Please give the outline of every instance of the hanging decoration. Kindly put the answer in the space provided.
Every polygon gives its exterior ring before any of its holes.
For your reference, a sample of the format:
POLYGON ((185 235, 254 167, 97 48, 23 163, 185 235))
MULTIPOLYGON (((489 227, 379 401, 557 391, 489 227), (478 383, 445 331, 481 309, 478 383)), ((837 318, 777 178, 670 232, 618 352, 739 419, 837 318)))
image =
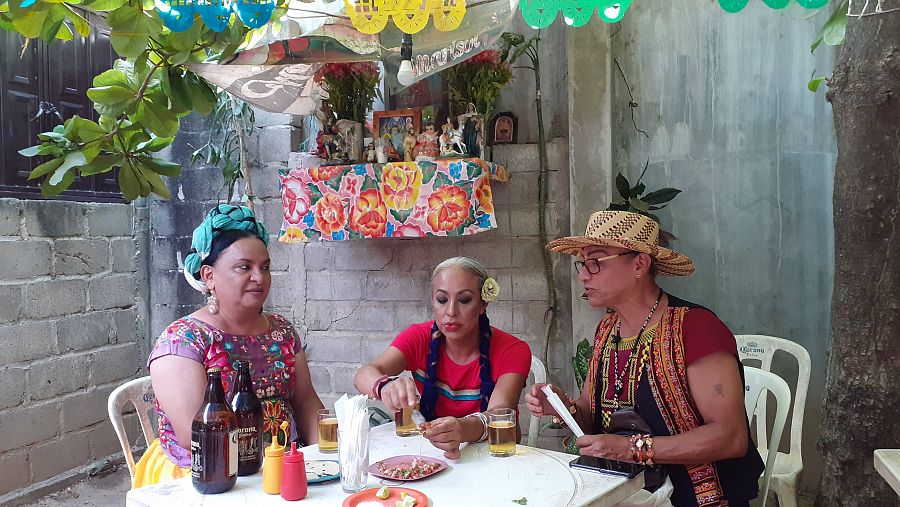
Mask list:
POLYGON ((346 12, 355 28, 360 32, 367 34, 377 34, 386 28, 389 17, 401 31, 408 34, 414 34, 421 31, 426 27, 429 17, 433 17, 434 27, 439 31, 446 32, 454 30, 460 26, 466 13, 466 0, 344 0, 346 12))
POLYGON ((199 14, 204 23, 212 30, 216 32, 222 32, 229 24, 232 14, 236 13, 243 24, 250 28, 256 29, 263 26, 269 22, 276 6, 273 0, 155 0, 155 6, 159 16, 165 25, 174 32, 183 32, 191 27, 194 21, 195 14, 199 14))
MULTIPOLYGON (((718 0, 719 4, 724 11, 731 13, 735 13, 741 11, 749 2, 749 0, 718 0)), ((797 4, 806 9, 817 9, 825 6, 829 0, 796 0, 797 4)), ((762 0, 768 7, 774 9, 782 9, 788 6, 791 0, 762 0)))
POLYGON ((549 27, 554 21, 560 12, 566 24, 575 27, 581 27, 589 22, 595 10, 602 21, 609 23, 614 23, 620 21, 633 0, 523 0, 520 4, 522 15, 528 25, 536 29, 549 27))

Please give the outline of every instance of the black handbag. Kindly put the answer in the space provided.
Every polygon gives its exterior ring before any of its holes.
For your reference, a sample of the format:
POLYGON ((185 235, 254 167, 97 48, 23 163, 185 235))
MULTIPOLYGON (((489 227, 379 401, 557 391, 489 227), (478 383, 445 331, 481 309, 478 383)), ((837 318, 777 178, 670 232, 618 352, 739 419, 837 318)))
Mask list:
MULTIPOLYGON (((611 414, 607 433, 625 436, 631 436, 637 434, 652 434, 650 427, 640 414, 636 411, 634 407, 622 407, 611 414)), ((659 488, 665 482, 666 476, 666 472, 661 466, 657 465, 647 466, 644 473, 645 485, 645 489, 652 492, 659 488)))

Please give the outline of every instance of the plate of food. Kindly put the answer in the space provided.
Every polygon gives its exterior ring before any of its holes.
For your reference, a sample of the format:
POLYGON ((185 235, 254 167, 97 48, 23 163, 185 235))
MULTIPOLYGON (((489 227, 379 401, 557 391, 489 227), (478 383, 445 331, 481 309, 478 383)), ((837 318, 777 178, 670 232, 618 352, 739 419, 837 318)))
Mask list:
POLYGON ((305 462, 307 482, 311 484, 320 483, 334 480, 340 477, 340 466, 338 461, 326 460, 311 460, 305 462))
POLYGON ((447 463, 439 459, 430 457, 410 455, 402 455, 385 459, 370 465, 369 472, 373 475, 380 478, 398 481, 410 481, 422 479, 435 474, 443 470, 447 467, 447 463))
POLYGON ((427 496, 421 492, 413 489, 400 487, 386 487, 367 489, 356 493, 346 498, 343 502, 342 507, 363 507, 374 506, 401 507, 427 507, 429 502, 427 496))

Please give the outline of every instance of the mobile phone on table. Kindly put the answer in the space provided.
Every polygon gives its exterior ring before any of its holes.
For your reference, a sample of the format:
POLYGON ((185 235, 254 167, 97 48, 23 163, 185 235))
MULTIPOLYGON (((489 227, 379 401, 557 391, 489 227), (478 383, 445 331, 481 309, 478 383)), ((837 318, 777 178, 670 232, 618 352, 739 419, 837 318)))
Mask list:
POLYGON ((580 456, 570 462, 570 467, 583 469, 611 475, 632 478, 645 471, 646 466, 635 463, 618 461, 590 456, 580 456))

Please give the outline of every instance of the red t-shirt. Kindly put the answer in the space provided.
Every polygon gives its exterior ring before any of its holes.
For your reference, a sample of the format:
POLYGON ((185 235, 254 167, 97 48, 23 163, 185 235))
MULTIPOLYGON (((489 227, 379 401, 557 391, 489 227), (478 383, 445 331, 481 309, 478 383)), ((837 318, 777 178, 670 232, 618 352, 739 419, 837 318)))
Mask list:
POLYGON ((717 316, 707 309, 696 307, 689 310, 685 315, 682 324, 686 367, 708 355, 718 352, 725 352, 737 356, 736 339, 730 330, 717 316))
MULTIPOLYGON (((480 362, 478 358, 466 365, 456 364, 450 359, 445 350, 441 347, 437 368, 437 385, 438 394, 435 406, 435 416, 440 417, 450 416, 460 417, 480 411, 480 362)), ((510 334, 496 328, 492 327, 492 336, 488 355, 491 366, 491 376, 495 383, 504 374, 517 373, 527 377, 531 363, 531 352, 528 344, 510 334)), ((412 325, 400 333, 390 344, 404 354, 408 370, 412 372, 418 390, 421 395, 426 374, 426 364, 430 341, 433 321, 412 325)))

